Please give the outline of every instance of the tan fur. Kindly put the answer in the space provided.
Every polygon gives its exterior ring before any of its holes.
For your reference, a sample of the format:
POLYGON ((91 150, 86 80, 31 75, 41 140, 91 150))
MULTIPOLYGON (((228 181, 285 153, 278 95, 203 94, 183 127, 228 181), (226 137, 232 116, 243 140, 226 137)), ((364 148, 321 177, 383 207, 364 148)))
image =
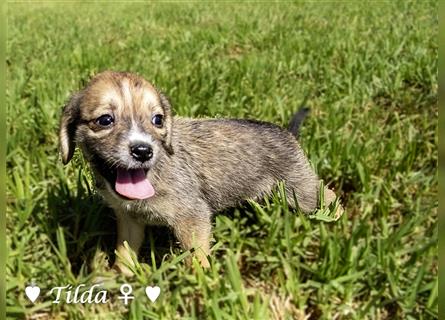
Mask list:
MULTIPOLYGON (((245 120, 219 119, 188 119, 172 116, 170 102, 155 87, 137 75, 107 71, 95 76, 84 89, 72 97, 64 109, 60 130, 60 143, 63 163, 68 163, 73 154, 76 143, 81 147, 95 174, 97 187, 109 205, 113 207, 117 215, 118 229, 117 252, 124 257, 129 257, 123 245, 124 240, 137 253, 142 241, 144 224, 171 226, 184 249, 196 248, 196 255, 204 267, 209 265, 207 258, 211 234, 211 215, 217 211, 237 205, 247 199, 260 199, 270 193, 279 181, 285 182, 289 205, 296 206, 294 198, 303 212, 312 212, 317 206, 320 182, 295 138, 289 132, 271 124, 245 120), (147 170, 147 177, 155 189, 155 196, 144 200, 130 200, 120 196, 115 192, 112 182, 112 173, 115 167, 135 168, 140 166, 147 170), (153 158, 143 164, 135 162, 129 154, 129 139, 140 136, 147 137, 153 149, 153 158), (105 114, 112 114, 116 117, 113 127, 104 129, 97 125, 96 119, 105 114), (160 129, 151 123, 152 115, 159 113, 164 116, 164 124, 160 129)), ((326 204, 332 203, 336 196, 331 190, 325 189, 326 204)), ((116 267, 127 274, 129 270, 118 259, 116 267)))

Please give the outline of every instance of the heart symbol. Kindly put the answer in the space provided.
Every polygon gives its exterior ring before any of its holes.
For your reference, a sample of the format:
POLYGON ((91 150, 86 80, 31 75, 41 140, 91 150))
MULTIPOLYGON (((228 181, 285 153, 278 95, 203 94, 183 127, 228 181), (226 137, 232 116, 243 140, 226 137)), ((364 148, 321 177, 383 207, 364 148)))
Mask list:
POLYGON ((33 304, 35 301, 38 297, 40 293, 40 288, 37 286, 31 285, 33 286, 27 286, 25 289, 25 293, 26 295, 33 304))
POLYGON ((154 303, 160 294, 160 287, 156 286, 155 287, 147 286, 145 289, 146 294, 149 299, 154 303))

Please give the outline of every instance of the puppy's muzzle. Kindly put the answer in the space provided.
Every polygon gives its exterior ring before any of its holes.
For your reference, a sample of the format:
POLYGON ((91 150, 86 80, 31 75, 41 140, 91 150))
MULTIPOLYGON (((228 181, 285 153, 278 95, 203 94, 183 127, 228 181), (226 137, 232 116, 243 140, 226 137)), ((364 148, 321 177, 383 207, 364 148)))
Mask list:
POLYGON ((143 143, 137 143, 139 144, 134 144, 130 146, 130 152, 133 158, 138 161, 143 163, 151 159, 153 155, 153 151, 150 145, 143 143))

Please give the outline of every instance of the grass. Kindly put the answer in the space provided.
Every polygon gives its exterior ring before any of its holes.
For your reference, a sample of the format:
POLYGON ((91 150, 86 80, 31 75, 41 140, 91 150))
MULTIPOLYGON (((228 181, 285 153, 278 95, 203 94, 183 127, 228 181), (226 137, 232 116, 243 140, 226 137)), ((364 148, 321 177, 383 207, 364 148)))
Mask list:
POLYGON ((131 3, 58 5, 54 4, 8 3, 7 82, 7 286, 7 312, 8 318, 49 319, 430 319, 438 318, 437 243, 437 124, 438 4, 432 0, 415 2, 343 3, 219 4, 131 3), (103 69, 134 71, 150 79, 170 96, 177 114, 185 116, 236 117, 254 118, 285 125, 299 105, 305 101, 312 110, 302 129, 300 141, 318 174, 340 194, 347 212, 336 222, 320 221, 288 209, 278 192, 261 205, 253 203, 215 216, 214 241, 210 270, 191 270, 181 261, 187 254, 180 251, 172 234, 158 227, 148 236, 134 280, 106 276, 107 259, 113 260, 115 224, 111 210, 104 206, 93 189, 89 169, 78 152, 70 165, 62 166, 57 150, 57 129, 61 107, 72 92, 82 87, 90 76, 103 69), (57 285, 91 283, 101 276, 112 300, 104 305, 53 304, 48 290, 57 285), (132 283, 136 298, 127 308, 117 297, 121 283, 132 283), (34 305, 24 295, 24 287, 34 279, 43 292, 34 305), (162 291, 156 303, 149 302, 143 291, 146 285, 158 285, 162 291))

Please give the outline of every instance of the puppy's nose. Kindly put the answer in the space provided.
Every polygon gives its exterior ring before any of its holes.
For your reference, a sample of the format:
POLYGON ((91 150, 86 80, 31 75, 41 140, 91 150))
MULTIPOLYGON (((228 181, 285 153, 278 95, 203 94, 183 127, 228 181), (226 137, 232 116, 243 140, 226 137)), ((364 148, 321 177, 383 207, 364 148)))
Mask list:
POLYGON ((152 158, 153 154, 152 148, 147 144, 138 143, 140 144, 135 144, 130 146, 130 149, 132 157, 138 161, 143 162, 147 161, 152 158))

